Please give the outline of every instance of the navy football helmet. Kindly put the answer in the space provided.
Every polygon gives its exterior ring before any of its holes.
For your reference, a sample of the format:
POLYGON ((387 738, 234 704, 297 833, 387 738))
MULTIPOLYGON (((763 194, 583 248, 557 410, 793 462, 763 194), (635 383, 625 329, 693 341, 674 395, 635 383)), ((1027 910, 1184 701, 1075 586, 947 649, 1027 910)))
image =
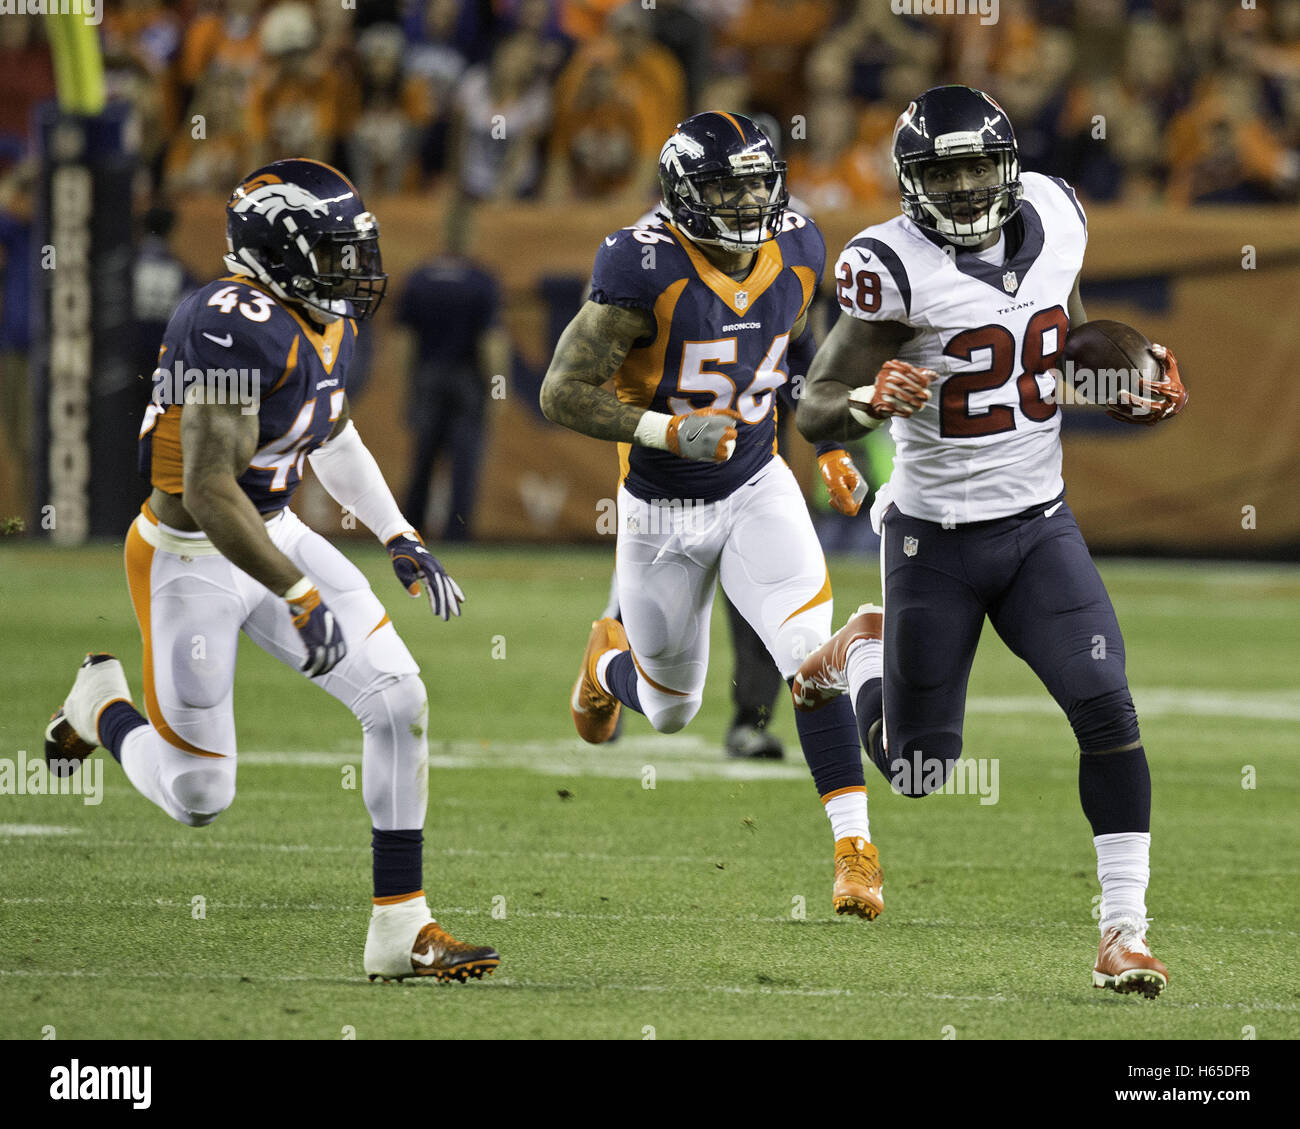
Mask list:
POLYGON ((251 173, 236 187, 227 204, 227 268, 236 273, 253 277, 280 298, 309 307, 317 320, 327 322, 347 315, 362 320, 374 314, 386 291, 388 276, 382 271, 378 224, 349 180, 333 167, 308 158, 275 161, 251 173))
POLYGON ((674 225, 696 242, 735 252, 751 251, 777 235, 789 198, 786 186, 786 164, 779 159, 769 138, 748 116, 711 111, 698 114, 679 124, 660 152, 659 173, 664 205, 674 225))
POLYGON ((913 222, 957 245, 974 247, 1005 224, 1018 212, 1022 191, 1016 137, 1005 111, 986 93, 966 86, 950 85, 928 89, 909 105, 896 124, 893 137, 893 159, 900 190, 903 211, 913 222), (946 159, 985 155, 998 167, 998 182, 992 186, 946 192, 924 192, 922 172, 928 164, 946 159))

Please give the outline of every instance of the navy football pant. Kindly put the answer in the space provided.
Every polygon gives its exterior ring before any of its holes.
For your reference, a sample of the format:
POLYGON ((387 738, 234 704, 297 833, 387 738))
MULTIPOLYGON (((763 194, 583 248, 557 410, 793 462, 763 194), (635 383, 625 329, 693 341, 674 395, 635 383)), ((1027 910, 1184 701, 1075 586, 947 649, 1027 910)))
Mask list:
MULTIPOLYGON (((944 780, 961 753, 967 682, 985 615, 1010 649, 1028 663, 1069 718, 1083 753, 1118 749, 1139 742, 1137 718, 1126 681, 1124 645, 1114 610, 1069 507, 1059 500, 1011 517, 950 528, 906 516, 892 505, 883 518, 881 558, 885 593, 883 710, 888 752, 868 746, 868 752, 891 780, 907 766, 904 779, 916 779, 916 768, 940 759, 944 780)), ((938 775, 925 772, 930 786, 901 789, 914 794, 932 790, 938 775)), ((872 721, 859 707, 859 722, 865 733, 872 721)))

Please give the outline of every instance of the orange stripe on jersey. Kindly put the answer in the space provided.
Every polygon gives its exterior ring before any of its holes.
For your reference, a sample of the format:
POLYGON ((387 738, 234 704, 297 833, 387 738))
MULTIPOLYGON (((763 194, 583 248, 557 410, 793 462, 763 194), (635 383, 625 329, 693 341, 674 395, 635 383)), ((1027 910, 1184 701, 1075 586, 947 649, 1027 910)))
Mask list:
POLYGON ((286 359, 284 372, 267 394, 272 394, 283 385, 297 365, 299 338, 295 336, 286 359))
POLYGON ((783 257, 775 239, 760 244, 749 276, 743 281, 738 282, 714 266, 694 244, 671 224, 665 224, 689 257, 700 280, 725 304, 738 315, 753 305, 779 276, 784 266, 783 257), (737 304, 736 297, 739 292, 746 295, 743 304, 737 304))
POLYGON ((689 697, 688 693, 674 690, 662 685, 650 677, 633 654, 633 661, 637 670, 650 686, 659 692, 673 696, 682 697, 689 697))
POLYGON ((316 351, 327 374, 331 372, 340 355, 340 347, 346 327, 355 337, 355 324, 352 318, 341 318, 323 327, 316 326, 268 289, 249 276, 232 275, 224 277, 223 281, 229 281, 250 287, 267 295, 297 323, 300 329, 316 351))
POLYGON ((798 316, 802 317, 809 307, 815 292, 817 281, 815 273, 809 267, 802 265, 795 265, 791 269, 798 279, 803 289, 804 299, 798 316))
MULTIPOLYGON (((647 407, 653 402, 657 388, 663 379, 666 350, 670 336, 675 307, 690 279, 682 278, 671 283, 660 295, 655 304, 653 312, 657 327, 656 339, 647 347, 631 349, 614 378, 616 395, 620 402, 647 407)), ((631 443, 619 443, 620 485, 628 473, 628 460, 631 448, 631 443)))
POLYGON ((386 612, 383 617, 367 636, 372 635, 385 625, 391 622, 390 617, 386 612))
POLYGON ((180 430, 183 404, 173 404, 158 415, 152 430, 150 468, 150 484, 170 494, 179 495, 183 493, 183 461, 180 430))
MULTIPOLYGON (((185 752, 204 757, 221 757, 225 754, 203 750, 185 740, 173 731, 164 718, 157 699, 153 663, 151 629, 151 571, 155 550, 133 525, 128 533, 125 548, 125 562, 130 594, 142 637, 144 683, 146 712, 152 726, 168 743, 185 752)), ((152 524, 159 524, 147 504, 141 510, 152 524)))
POLYGON ((714 111, 728 121, 736 129, 742 140, 744 140, 744 130, 734 116, 729 113, 721 111, 714 111))
POLYGON ((832 592, 828 571, 823 584, 817 594, 783 620, 782 625, 806 611, 820 604, 832 600, 832 592))
POLYGON ((425 893, 423 888, 414 892, 405 894, 377 897, 372 898, 373 904, 383 906, 399 904, 420 897, 424 897, 425 893))
POLYGON ((867 789, 864 784, 863 786, 848 786, 834 790, 820 797, 821 800, 824 804, 829 801, 840 796, 856 792, 867 793, 867 789))

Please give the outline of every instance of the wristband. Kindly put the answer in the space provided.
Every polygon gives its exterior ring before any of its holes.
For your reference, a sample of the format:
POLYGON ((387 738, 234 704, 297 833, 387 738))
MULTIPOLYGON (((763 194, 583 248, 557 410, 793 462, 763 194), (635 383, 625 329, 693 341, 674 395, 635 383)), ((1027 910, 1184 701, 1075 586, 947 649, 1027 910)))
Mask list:
POLYGON ((296 581, 281 597, 287 601, 292 602, 300 599, 308 593, 314 586, 313 582, 305 576, 296 581))
POLYGON ((632 441, 638 445, 663 450, 669 450, 667 437, 670 424, 674 417, 666 414, 647 410, 639 420, 632 441))

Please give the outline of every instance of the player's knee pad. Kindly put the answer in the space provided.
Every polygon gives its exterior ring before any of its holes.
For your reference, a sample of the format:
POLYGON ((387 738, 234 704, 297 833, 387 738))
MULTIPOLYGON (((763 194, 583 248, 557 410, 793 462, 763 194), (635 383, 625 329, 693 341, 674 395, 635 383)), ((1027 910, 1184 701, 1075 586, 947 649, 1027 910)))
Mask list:
POLYGON ((645 691, 640 689, 639 694, 647 718, 657 732, 666 734, 675 733, 684 728, 697 713, 702 701, 700 697, 678 698, 669 699, 651 704, 647 703, 645 691))
POLYGON ((961 755, 962 741, 960 734, 949 732, 933 732, 901 741, 897 749, 891 747, 885 756, 888 767, 886 774, 894 790, 910 798, 919 798, 942 789, 961 755))
POLYGON ((194 765, 179 772, 170 781, 171 795, 181 812, 176 817, 186 825, 197 827, 209 824, 231 805, 235 794, 235 776, 233 763, 227 765, 224 758, 194 765))
POLYGON ((395 676, 388 676, 374 684, 353 705, 352 710, 362 725, 363 731, 369 734, 392 733, 405 733, 423 737, 427 727, 427 692, 421 679, 413 673, 395 676))
POLYGON ((1085 752, 1115 750, 1140 741, 1138 720, 1131 695, 1126 686, 1092 698, 1074 703, 1067 711, 1069 721, 1073 729, 1080 749, 1085 752))

